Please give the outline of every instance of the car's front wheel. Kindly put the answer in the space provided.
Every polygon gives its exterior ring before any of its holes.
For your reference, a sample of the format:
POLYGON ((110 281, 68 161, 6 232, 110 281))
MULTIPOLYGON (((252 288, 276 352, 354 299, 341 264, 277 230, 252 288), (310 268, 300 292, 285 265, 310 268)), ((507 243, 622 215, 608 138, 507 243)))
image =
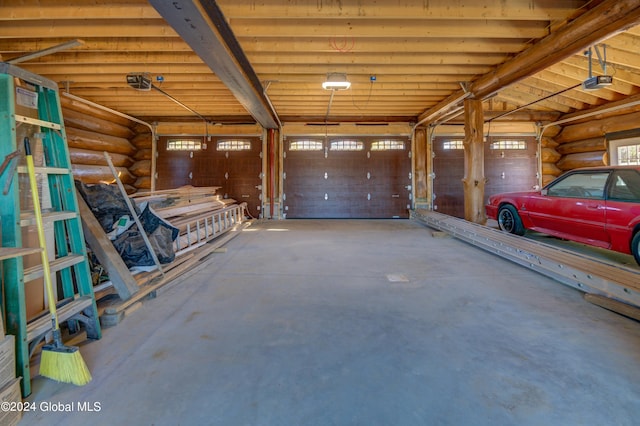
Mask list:
POLYGON ((631 251, 637 263, 640 265, 640 230, 635 233, 635 234, 632 240, 631 245, 631 251))
POLYGON ((525 231, 522 221, 515 207, 509 204, 500 207, 498 212, 498 216, 497 216, 499 228, 503 231, 518 235, 524 235, 525 231))

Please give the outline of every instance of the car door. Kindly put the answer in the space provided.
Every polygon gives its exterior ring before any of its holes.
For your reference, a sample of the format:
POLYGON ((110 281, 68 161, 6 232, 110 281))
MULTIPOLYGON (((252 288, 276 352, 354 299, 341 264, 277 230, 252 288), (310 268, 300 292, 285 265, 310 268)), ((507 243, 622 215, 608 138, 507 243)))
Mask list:
POLYGON ((605 228, 606 217, 605 188, 610 171, 578 171, 567 175, 562 179, 556 181, 543 190, 540 195, 532 197, 524 207, 530 219, 536 230, 564 238, 603 247, 609 247, 609 238, 605 228))
POLYGON ((608 185, 608 191, 606 203, 606 229, 611 241, 611 249, 624 252, 628 251, 629 244, 632 237, 632 230, 640 219, 640 174, 637 170, 629 169, 623 169, 614 171, 608 185))

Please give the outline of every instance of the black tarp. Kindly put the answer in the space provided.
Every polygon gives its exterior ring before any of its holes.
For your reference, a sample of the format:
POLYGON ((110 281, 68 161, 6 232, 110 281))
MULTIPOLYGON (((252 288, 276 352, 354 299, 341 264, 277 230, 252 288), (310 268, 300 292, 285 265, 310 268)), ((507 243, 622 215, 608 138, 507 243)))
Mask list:
MULTIPOLYGON (((126 216, 133 220, 122 194, 116 186, 104 184, 88 185, 76 180, 76 187, 104 229, 105 233, 110 233, 121 217, 126 216)), ((154 214, 147 204, 141 214, 134 203, 134 208, 160 263, 166 264, 171 262, 176 258, 173 249, 173 242, 179 234, 179 230, 154 214)), ((155 265, 152 257, 148 250, 136 224, 134 224, 115 238, 113 244, 125 263, 130 268, 137 266, 151 266, 155 265)))

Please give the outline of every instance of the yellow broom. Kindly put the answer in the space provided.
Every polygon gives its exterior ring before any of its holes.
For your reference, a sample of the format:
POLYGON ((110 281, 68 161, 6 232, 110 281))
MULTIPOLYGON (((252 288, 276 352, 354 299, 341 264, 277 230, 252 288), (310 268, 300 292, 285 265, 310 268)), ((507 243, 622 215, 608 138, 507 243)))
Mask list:
POLYGON ((24 143, 27 166, 31 189, 43 267, 45 287, 47 294, 48 304, 52 322, 53 334, 53 342, 43 347, 41 355, 40 370, 40 375, 60 382, 71 383, 78 385, 85 385, 91 381, 91 375, 77 347, 65 346, 62 342, 52 284, 43 225, 33 158, 31 152, 29 138, 25 136, 24 143))

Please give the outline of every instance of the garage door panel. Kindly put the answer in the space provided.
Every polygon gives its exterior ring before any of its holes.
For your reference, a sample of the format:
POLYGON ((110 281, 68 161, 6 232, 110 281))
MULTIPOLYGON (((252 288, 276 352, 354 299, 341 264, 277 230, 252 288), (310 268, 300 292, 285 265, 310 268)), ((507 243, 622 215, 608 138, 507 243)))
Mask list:
MULTIPOLYGON (((410 170, 411 165, 408 153, 408 143, 404 152, 370 152, 373 137, 357 137, 333 138, 326 141, 320 141, 322 149, 318 151, 294 151, 287 149, 293 144, 305 138, 293 139, 285 144, 284 179, 285 203, 285 212, 289 218, 378 218, 408 217, 406 205, 409 201, 410 170), (355 141, 363 143, 358 150, 355 141), (392 198, 397 193, 401 199, 392 198)), ((308 147, 313 143, 305 142, 308 147)))
POLYGON ((536 155, 537 151, 537 142, 534 137, 515 137, 511 138, 499 137, 490 137, 485 145, 485 173, 487 180, 485 188, 485 203, 491 195, 504 192, 521 191, 531 190, 538 183, 537 170, 538 164, 536 155))
POLYGON ((462 183, 462 179, 464 176, 464 152, 462 144, 462 138, 436 137, 433 143, 433 151, 435 155, 433 162, 433 168, 435 176, 433 183, 433 190, 435 198, 433 202, 434 208, 438 212, 460 218, 464 218, 464 193, 462 183))
MULTIPOLYGON (((538 163, 536 155, 537 149, 535 138, 527 136, 507 137, 487 137, 484 153, 484 167, 487 180, 485 188, 485 202, 491 194, 503 192, 530 190, 537 182, 537 171, 538 163)), ((464 191, 462 181, 464 174, 464 153, 461 137, 435 137, 433 145, 434 156, 433 167, 435 176, 433 187, 435 197, 434 202, 434 210, 457 217, 464 218, 464 191)))
MULTIPOLYGON (((168 149, 170 141, 176 145, 181 145, 174 143, 179 139, 185 138, 160 137, 157 146, 158 156, 156 160, 156 171, 157 175, 156 184, 156 188, 160 190, 165 189, 172 189, 187 185, 192 185, 192 181, 191 174, 194 168, 194 150, 189 147, 185 140, 185 150, 176 150, 168 149)), ((200 138, 193 138, 190 142, 201 142, 200 138)))

